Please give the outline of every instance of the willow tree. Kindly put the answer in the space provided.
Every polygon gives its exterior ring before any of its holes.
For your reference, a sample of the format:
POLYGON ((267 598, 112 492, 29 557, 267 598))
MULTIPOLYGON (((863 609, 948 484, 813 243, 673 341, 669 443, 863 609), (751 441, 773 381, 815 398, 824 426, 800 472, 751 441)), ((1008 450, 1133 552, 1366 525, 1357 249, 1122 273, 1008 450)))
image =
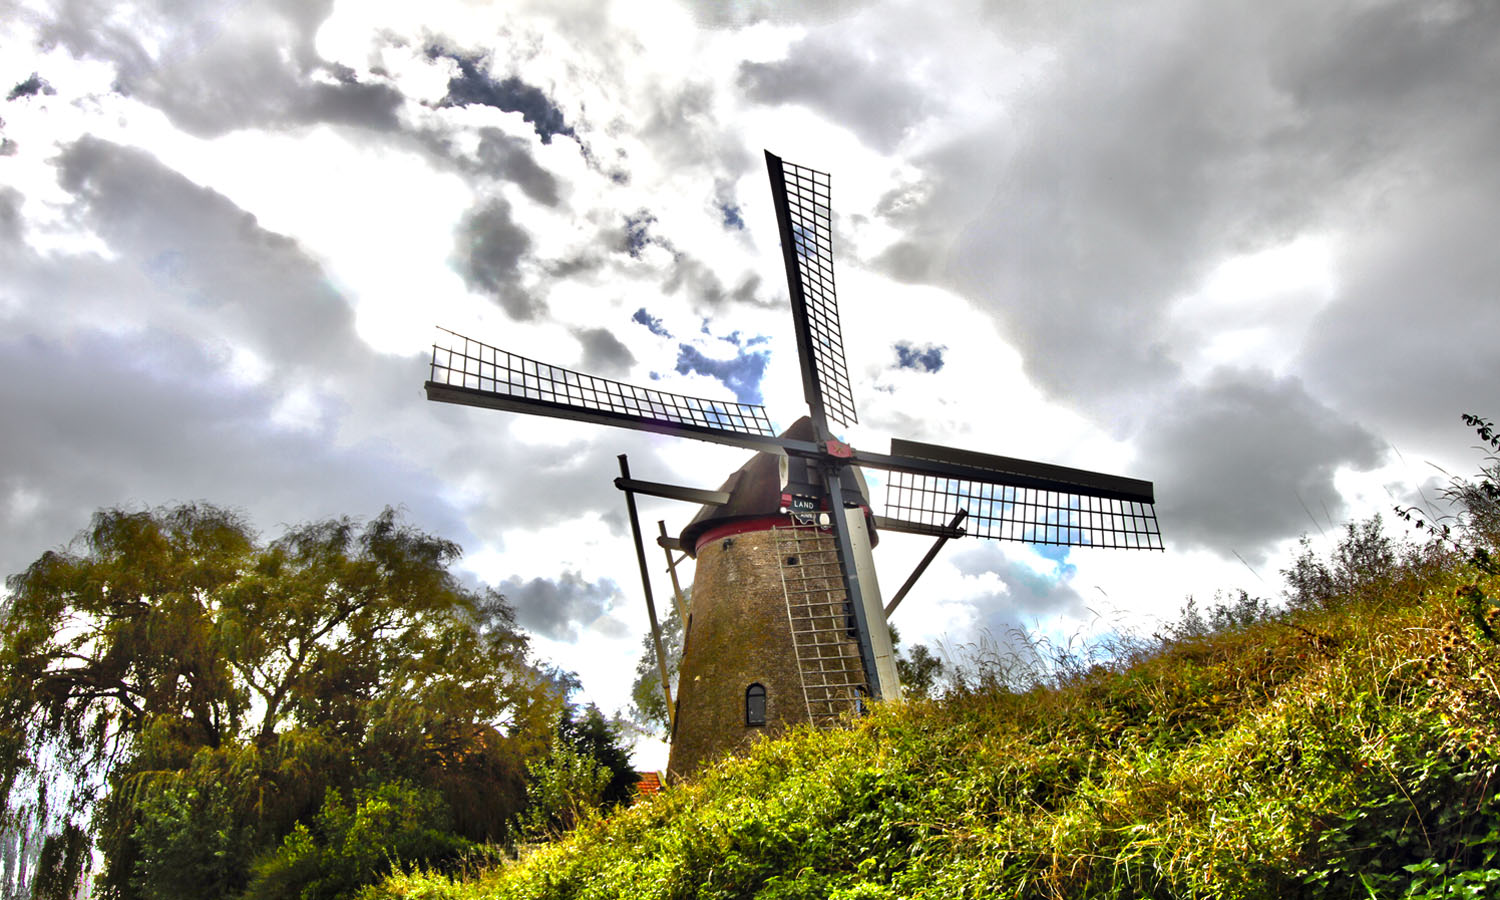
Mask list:
POLYGON ((527 644, 504 597, 464 586, 449 569, 460 553, 457 545, 404 525, 390 509, 365 525, 341 518, 298 527, 268 544, 260 541, 239 515, 210 505, 188 505, 146 512, 102 510, 66 550, 48 552, 9 580, 0 641, 0 796, 9 819, 47 819, 60 834, 86 824, 106 858, 102 892, 122 898, 150 893, 219 896, 240 891, 251 877, 251 863, 323 806, 331 790, 348 796, 390 782, 439 796, 452 832, 476 840, 499 838, 524 801, 525 762, 544 752, 559 701, 527 658, 527 644))

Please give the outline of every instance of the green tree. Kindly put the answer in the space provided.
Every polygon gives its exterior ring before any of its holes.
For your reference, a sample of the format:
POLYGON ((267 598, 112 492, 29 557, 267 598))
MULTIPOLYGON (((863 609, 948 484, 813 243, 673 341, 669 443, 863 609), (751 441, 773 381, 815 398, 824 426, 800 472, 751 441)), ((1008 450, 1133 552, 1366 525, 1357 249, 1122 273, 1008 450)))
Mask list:
MULTIPOLYGON (((1178 621, 1167 626, 1167 632, 1172 638, 1180 640, 1198 638, 1229 631, 1247 628, 1261 622, 1277 618, 1281 612, 1266 599, 1250 595, 1246 590, 1240 589, 1227 599, 1222 591, 1216 591, 1213 604, 1208 608, 1206 617, 1199 608, 1196 599, 1190 594, 1181 610, 1178 621)), ((1304 556, 1312 563, 1326 570, 1311 554, 1304 542, 1304 556)))
POLYGON ((499 838, 524 803, 525 762, 546 751, 560 705, 527 657, 527 645, 503 596, 464 587, 448 569, 461 553, 456 545, 404 525, 390 509, 363 526, 341 518, 294 528, 275 541, 262 544, 238 514, 204 504, 141 512, 103 510, 68 549, 49 552, 10 580, 0 639, 0 796, 9 821, 42 816, 86 823, 107 860, 100 889, 107 896, 137 897, 172 867, 202 866, 203 875, 230 892, 246 882, 249 857, 258 849, 276 846, 298 821, 317 812, 329 788, 346 793, 400 780, 434 792, 448 807, 456 833, 477 840, 499 838))
POLYGON ((594 703, 581 708, 572 704, 565 708, 559 720, 557 739, 581 755, 592 759, 609 775, 600 797, 603 808, 610 808, 628 801, 638 778, 630 759, 630 748, 624 736, 624 722, 607 719, 594 703))
POLYGON ((944 665, 941 659, 924 644, 915 644, 896 658, 896 666, 903 689, 908 697, 919 698, 931 697, 944 671, 944 665))
POLYGON ((1292 566, 1280 571, 1287 583, 1286 594, 1289 606, 1294 609, 1319 609, 1337 601, 1361 594, 1390 578, 1396 569, 1398 560, 1395 546, 1384 533, 1380 516, 1373 516, 1361 523, 1348 522, 1327 563, 1319 559, 1312 549, 1309 538, 1305 535, 1300 539, 1300 551, 1292 566))
MULTIPOLYGON (((637 661, 632 689, 632 703, 630 714, 631 720, 649 733, 665 738, 670 731, 669 716, 664 693, 662 689, 653 636, 648 629, 642 638, 642 657, 637 661)), ((684 637, 683 623, 674 603, 665 619, 660 622, 663 649, 667 657, 669 684, 675 695, 684 637)))
POLYGON ((925 698, 933 696, 947 670, 942 659, 924 644, 916 644, 904 649, 900 633, 896 626, 888 624, 892 647, 896 654, 895 665, 904 695, 909 698, 925 698))

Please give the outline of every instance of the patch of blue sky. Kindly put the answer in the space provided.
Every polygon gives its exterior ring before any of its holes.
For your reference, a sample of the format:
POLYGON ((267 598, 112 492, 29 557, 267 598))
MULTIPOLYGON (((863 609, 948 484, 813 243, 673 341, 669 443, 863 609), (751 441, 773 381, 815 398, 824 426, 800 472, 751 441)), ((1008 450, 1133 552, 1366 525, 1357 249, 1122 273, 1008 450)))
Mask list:
POLYGON ((680 344, 676 371, 680 374, 696 373, 709 376, 723 383, 735 396, 738 402, 757 404, 763 403, 761 386, 769 356, 769 351, 741 352, 731 359, 714 359, 706 356, 696 348, 687 344, 680 344))
POLYGON ((625 216, 626 238, 626 250, 634 258, 639 258, 646 245, 651 239, 648 233, 649 226, 657 220, 650 212, 643 210, 633 216, 625 216))
POLYGON ((917 347, 908 342, 900 342, 894 345, 897 356, 897 367, 933 373, 940 371, 944 364, 942 353, 947 346, 931 345, 917 347))
MULTIPOLYGON (((1032 545, 1033 549, 1039 552, 1046 547, 1056 548, 1060 545, 1086 546, 1092 543, 1082 525, 1082 520, 1078 512, 1068 509, 1046 508, 1039 515, 1033 513, 1034 519, 1023 531, 1023 539, 1032 545)), ((1060 546, 1065 552, 1068 546, 1060 546)))
POLYGON ((650 315, 643 306, 631 317, 633 321, 646 327, 653 334, 664 337, 671 337, 670 333, 663 324, 661 319, 650 315))
POLYGON ((428 58, 444 57, 456 63, 459 74, 449 80, 443 105, 453 107, 476 105, 489 106, 504 112, 520 112, 525 122, 532 124, 542 143, 549 145, 554 134, 576 137, 573 127, 567 125, 560 109, 541 89, 526 83, 513 76, 497 81, 488 74, 488 60, 485 56, 446 52, 440 47, 432 46, 427 49, 428 58))
POLYGON ((1032 545, 1031 549, 1039 556, 1053 563, 1057 577, 1063 579, 1071 578, 1077 571, 1076 565, 1068 562, 1072 547, 1064 545, 1032 545))
POLYGON ((740 208, 736 205, 725 202, 718 206, 723 216, 723 223, 726 228, 732 228, 738 230, 744 230, 746 226, 743 220, 740 208))

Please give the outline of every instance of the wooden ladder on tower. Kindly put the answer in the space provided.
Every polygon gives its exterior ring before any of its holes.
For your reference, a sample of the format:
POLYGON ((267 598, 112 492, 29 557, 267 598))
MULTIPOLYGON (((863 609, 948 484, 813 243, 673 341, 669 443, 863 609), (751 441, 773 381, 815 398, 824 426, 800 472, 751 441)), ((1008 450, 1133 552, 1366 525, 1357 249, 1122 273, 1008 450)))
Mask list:
POLYGON ((778 558, 791 633, 809 719, 817 724, 860 709, 868 690, 857 640, 852 635, 853 624, 834 537, 813 524, 788 524, 774 528, 778 558))

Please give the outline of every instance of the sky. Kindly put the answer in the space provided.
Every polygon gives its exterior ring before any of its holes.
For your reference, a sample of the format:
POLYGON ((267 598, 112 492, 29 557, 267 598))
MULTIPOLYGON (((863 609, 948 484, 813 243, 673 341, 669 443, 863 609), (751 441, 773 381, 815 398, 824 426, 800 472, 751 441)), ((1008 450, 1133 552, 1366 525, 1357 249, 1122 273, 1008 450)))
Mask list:
MULTIPOLYGON (((13 573, 85 529, 94 510, 202 501, 238 509, 268 539, 297 523, 399 507, 410 523, 463 544, 462 577, 505 592, 539 655, 581 676, 585 699, 623 710, 647 619, 621 494, 611 486, 624 452, 636 478, 715 488, 745 453, 700 442, 425 401, 422 388, 438 326, 558 365, 683 394, 764 404, 778 429, 805 413, 763 150, 832 174, 838 302, 859 422, 842 436, 879 453, 893 436, 1153 480, 1166 553, 1062 550, 975 541, 951 543, 893 618, 905 643, 939 643, 955 653, 1018 626, 1059 639, 1155 625, 1221 590, 1277 597, 1302 534, 1324 547, 1346 522, 1433 497, 1444 478, 1478 466, 1459 414, 1498 415, 1500 235, 1500 6, 1483 2, 954 2, 690 3, 661 0, 486 3, 257 0, 217 3, 0 0, 0 572, 13 573)), ((888 534, 875 553, 884 591, 894 593, 929 542, 888 534)), ((642 497, 647 533, 685 526, 693 508, 642 497)), ((659 603, 668 595, 663 556, 649 546, 659 603)), ((661 766, 664 748, 643 741, 637 764, 661 766)))

